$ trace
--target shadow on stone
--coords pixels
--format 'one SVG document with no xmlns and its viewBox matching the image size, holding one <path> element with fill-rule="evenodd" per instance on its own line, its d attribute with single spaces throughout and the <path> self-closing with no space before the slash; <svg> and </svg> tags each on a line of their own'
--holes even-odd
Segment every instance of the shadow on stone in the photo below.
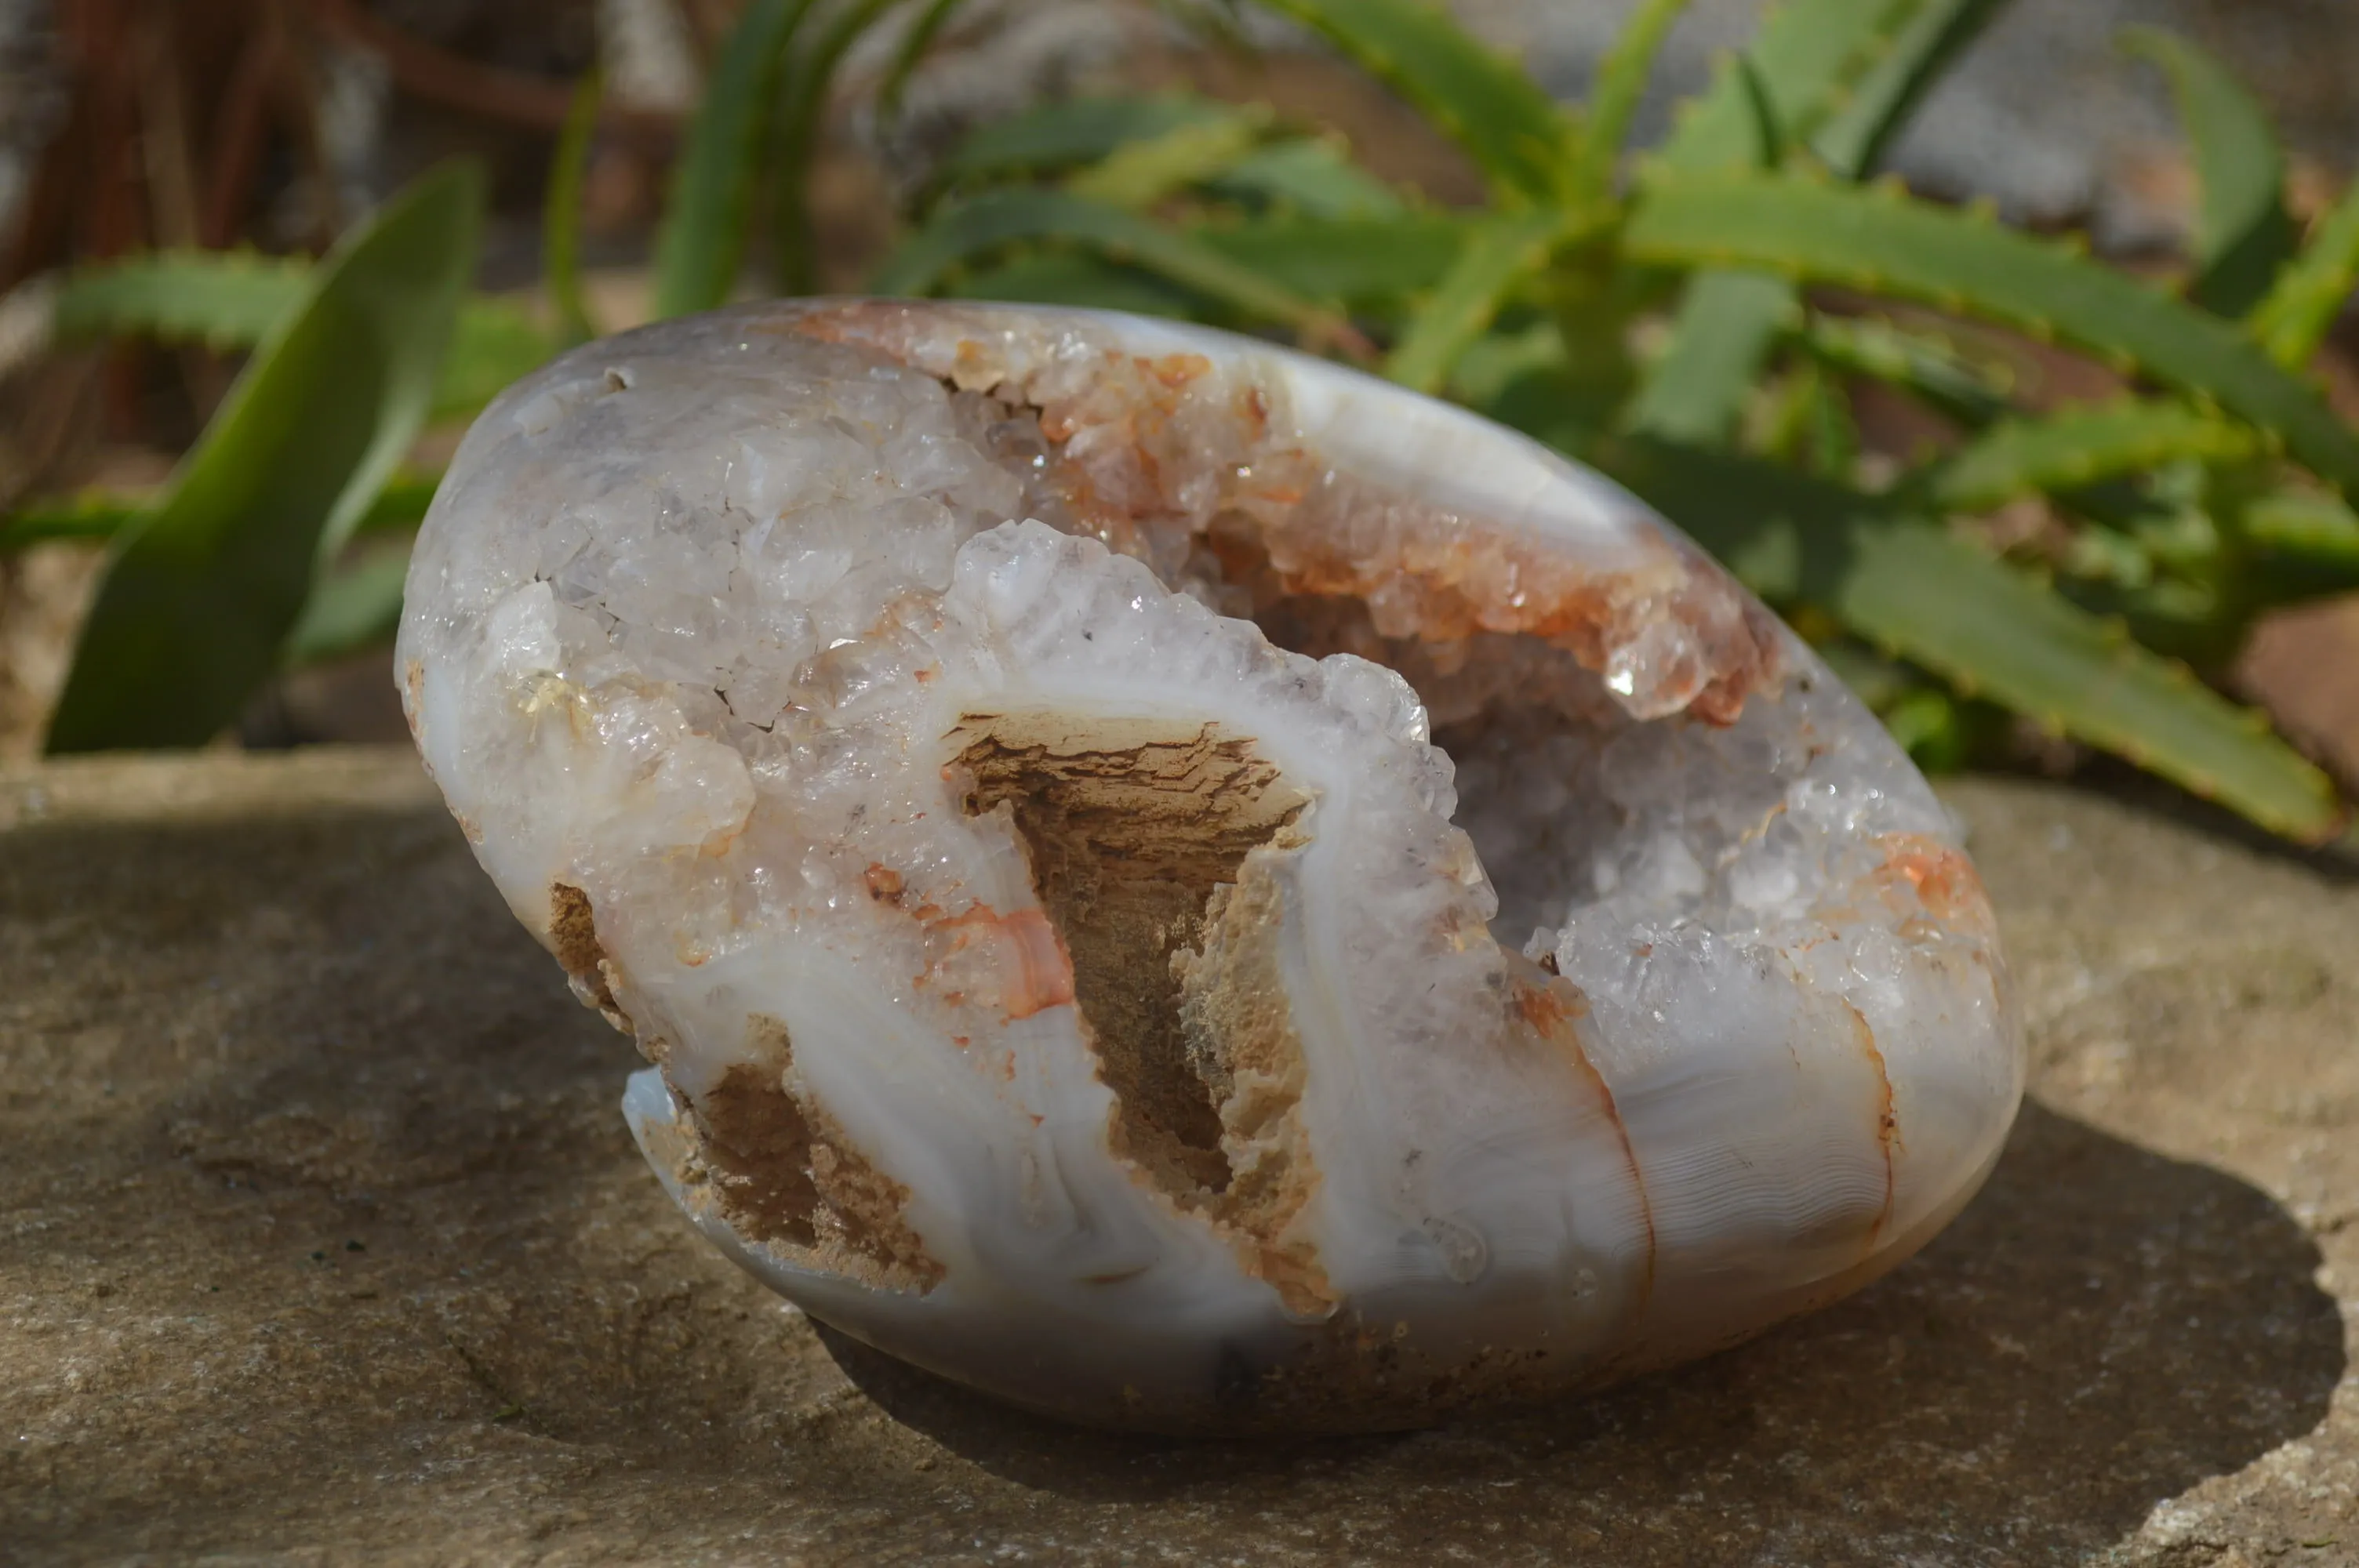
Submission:
<svg viewBox="0 0 2359 1568">
<path fill-rule="evenodd" d="M 1592 1398 L 1403 1435 L 1291 1444 L 1192 1444 L 1086 1433 L 1013 1412 L 823 1332 L 824 1346 L 693 1236 L 631 1152 L 614 1104 L 635 1054 L 565 996 L 556 968 L 507 914 L 440 808 L 313 807 L 199 824 L 48 826 L 0 834 L 0 1065 L 12 1097 L 0 1097 L 0 1274 L 12 1326 L 0 1336 L 0 1385 L 17 1440 L 0 1465 L 0 1509 L 27 1561 L 79 1561 L 348 1539 L 351 1529 L 510 1530 L 490 1555 L 535 1556 L 540 1530 L 606 1543 L 581 1561 L 726 1557 L 744 1539 L 827 1540 L 908 1561 L 962 1560 L 986 1536 L 1051 1559 L 1086 1539 L 1115 1556 L 1423 1563 L 1445 1558 L 1628 1563 L 2073 1563 L 2114 1544 L 2161 1501 L 2315 1429 L 2345 1363 L 2341 1325 L 2310 1239 L 2263 1191 L 2211 1168 L 2160 1156 L 2031 1104 L 1988 1190 L 1926 1254 L 1865 1294 L 1718 1358 Z"/>
<path fill-rule="evenodd" d="M 2299 867 L 2338 887 L 2359 885 L 2359 839 L 2345 835 L 2321 844 L 2302 844 L 2272 833 L 2215 801 L 2206 800 L 2117 758 L 2098 754 L 2082 763 L 2062 785 L 2070 790 L 2117 802 L 2158 819 L 2195 830 L 2208 839 L 2230 843 L 2267 861 Z M 2023 782 L 2054 783 L 2026 773 Z"/>
<path fill-rule="evenodd" d="M 889 1414 L 994 1473 L 1026 1486 L 1091 1500 L 1150 1500 L 1215 1491 L 1244 1476 L 1375 1467 L 1462 1497 L 1423 1521 L 1437 1530 L 1490 1487 L 1560 1488 L 1611 1498 L 1605 1542 L 1711 1529 L 1761 1541 L 1875 1536 L 1887 1543 L 1921 1527 L 1929 1547 L 1957 1539 L 1940 1520 L 2049 1550 L 2109 1542 L 2137 1525 L 2158 1500 L 2243 1465 L 2321 1421 L 2345 1359 L 2336 1304 L 2312 1282 L 2320 1256 L 2308 1238 L 2267 1195 L 2216 1170 L 2153 1154 L 2029 1103 L 1985 1193 L 1925 1254 L 1860 1297 L 1708 1362 L 1560 1406 L 1527 1409 L 1413 1436 L 1283 1444 L 1191 1444 L 1075 1432 L 999 1406 L 825 1330 L 821 1336 L 845 1373 Z"/>
</svg>

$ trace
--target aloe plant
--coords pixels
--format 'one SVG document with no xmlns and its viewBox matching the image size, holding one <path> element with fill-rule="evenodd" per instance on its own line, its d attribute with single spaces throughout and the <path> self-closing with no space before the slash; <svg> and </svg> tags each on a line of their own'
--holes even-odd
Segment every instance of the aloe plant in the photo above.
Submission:
<svg viewBox="0 0 2359 1568">
<path fill-rule="evenodd" d="M 2169 81 L 2202 192 L 2184 287 L 2158 287 L 1982 212 L 1935 206 L 1875 176 L 1884 152 L 1946 66 L 1999 11 L 1999 0 L 1788 0 L 1691 104 L 1656 154 L 1634 160 L 1623 144 L 1658 51 L 1686 0 L 1642 0 L 1584 105 L 1560 105 L 1426 0 L 1263 0 L 1384 82 L 1464 149 L 1489 189 L 1481 208 L 1440 209 L 1377 178 L 1337 139 L 1269 110 L 1180 95 L 1055 102 L 976 131 L 912 194 L 903 242 L 873 276 L 876 289 L 1117 306 L 1283 335 L 1486 411 L 1610 471 L 1664 509 L 1806 631 L 1929 764 L 1971 759 L 2001 709 L 2124 757 L 2300 839 L 2334 832 L 2343 807 L 2329 778 L 2207 683 L 2269 607 L 2359 588 L 2359 438 L 2301 374 L 2359 277 L 2359 187 L 2299 235 L 2283 201 L 2283 156 L 2252 92 L 2181 40 L 2143 32 L 2124 41 Z M 800 205 L 822 104 L 864 29 L 897 29 L 874 91 L 887 114 L 960 0 L 751 0 L 687 134 L 656 250 L 658 311 L 702 308 L 732 296 L 766 233 L 777 276 L 799 288 L 812 274 Z M 299 263 L 181 254 L 70 275 L 54 296 L 58 331 L 147 333 L 260 350 L 327 285 Z M 461 413 L 583 330 L 571 236 L 594 88 L 586 90 L 556 163 L 547 219 L 555 330 L 505 299 L 467 299 L 434 381 L 433 406 Z M 2098 406 L 2041 408 L 1978 343 L 1986 324 L 2061 344 L 2116 369 L 2125 392 Z M 351 644 L 384 623 L 390 571 L 381 556 L 314 590 L 298 626 L 274 611 L 282 657 Z M 1898 470 L 1861 459 L 1853 401 L 1874 386 L 1913 399 L 1952 430 L 1951 443 Z M 38 537 L 143 535 L 179 503 L 147 511 L 107 497 L 38 503 L 0 524 L 0 548 Z M 335 524 L 400 529 L 419 510 L 429 475 L 399 479 Z M 2034 546 L 1986 545 L 1974 518 L 2030 503 L 2054 518 Z"/>
<path fill-rule="evenodd" d="M 1157 264 L 1134 232 L 1109 246 L 1093 214 L 1027 201 L 1090 179 L 1091 164 L 978 160 L 927 208 L 880 278 L 900 287 L 976 293 L 1012 275 L 1103 298 L 1153 274 L 1162 308 L 1231 325 L 1303 331 L 1303 299 L 1344 313 L 1382 345 L 1386 374 L 1463 399 L 1617 475 L 1717 550 L 1759 591 L 1839 645 L 1897 659 L 1884 708 L 1902 711 L 1929 761 L 1961 732 L 1966 706 L 1994 703 L 2213 796 L 2278 832 L 2312 839 L 2337 830 L 2343 808 L 2327 775 L 2173 656 L 2222 663 L 2264 609 L 2351 583 L 2334 492 L 2359 481 L 2359 437 L 2297 373 L 2359 266 L 2359 197 L 2348 198 L 2299 248 L 2282 220 L 2281 157 L 2246 93 L 2186 44 L 2143 36 L 2133 45 L 2171 76 L 2205 193 L 2193 280 L 2182 297 L 2102 265 L 2073 243 L 2042 240 L 1873 179 L 1877 158 L 1944 66 L 1998 10 L 1995 0 L 1790 0 L 1677 122 L 1667 146 L 1625 174 L 1627 116 L 1681 0 L 1647 0 L 1581 109 L 1546 103 L 1521 72 L 1418 0 L 1272 0 L 1426 113 L 1489 177 L 1484 211 L 1419 210 L 1371 228 L 1235 200 L 1206 178 L 1162 197 L 1154 222 L 1287 287 L 1285 308 L 1256 307 L 1231 277 L 1211 289 Z M 2117 405 L 2043 410 L 1916 321 L 1859 314 L 1860 296 L 1998 326 L 2085 351 L 2150 391 Z M 1871 486 L 1859 461 L 1849 402 L 1864 382 L 1896 387 L 1954 427 L 1958 447 Z M 1943 524 L 2028 499 L 2052 506 L 2071 543 L 2054 558 L 2009 560 Z M 1101 126 L 1100 161 L 1190 122 L 1180 103 L 1060 106 L 1040 115 Z M 1008 146 L 1037 133 L 1020 123 L 985 135 Z M 977 207 L 1029 220 L 978 224 Z"/>
<path fill-rule="evenodd" d="M 310 596 L 318 561 L 332 557 L 373 504 L 428 414 L 436 370 L 473 265 L 484 192 L 481 171 L 462 164 L 425 178 L 357 232 L 315 273 L 291 311 L 268 330 L 260 349 L 157 505 L 119 533 L 47 738 L 51 752 L 202 742 L 234 717 L 257 683 L 275 666 Z"/>
</svg>

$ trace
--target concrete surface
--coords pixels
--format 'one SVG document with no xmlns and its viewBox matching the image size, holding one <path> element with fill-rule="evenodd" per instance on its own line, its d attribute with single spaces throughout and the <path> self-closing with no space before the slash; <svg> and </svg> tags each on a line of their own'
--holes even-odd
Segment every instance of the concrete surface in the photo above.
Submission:
<svg viewBox="0 0 2359 1568">
<path fill-rule="evenodd" d="M 614 1107 L 632 1048 L 568 998 L 555 966 L 514 925 L 406 755 L 365 751 L 85 762 L 0 775 L 0 1560 L 12 1563 L 1372 1563 L 2329 1565 L 2359 1561 L 2359 883 L 2353 875 L 2101 796 L 2014 782 L 1959 784 L 2036 1030 L 2035 1098 L 1990 1188 L 1927 1254 L 1863 1296 L 1714 1360 L 1591 1400 L 1403 1436 L 1292 1445 L 1198 1445 L 1096 1437 L 1017 1416 L 825 1338 L 694 1238 L 638 1162 Z"/>
</svg>

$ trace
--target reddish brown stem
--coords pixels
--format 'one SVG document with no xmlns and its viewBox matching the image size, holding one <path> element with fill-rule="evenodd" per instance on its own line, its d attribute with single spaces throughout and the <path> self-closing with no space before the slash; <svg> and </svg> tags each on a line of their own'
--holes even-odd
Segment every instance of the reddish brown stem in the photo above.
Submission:
<svg viewBox="0 0 2359 1568">
<path fill-rule="evenodd" d="M 201 226 L 201 243 L 212 248 L 225 248 L 237 238 L 249 207 L 266 145 L 271 92 L 280 70 L 281 34 L 266 27 L 247 36 L 228 77 L 218 117 Z"/>
<path fill-rule="evenodd" d="M 480 64 L 419 39 L 383 21 L 354 0 L 312 0 L 312 11 L 326 30 L 346 42 L 381 55 L 400 88 L 420 97 L 479 116 L 556 134 L 563 125 L 571 100 L 571 88 L 564 83 Z M 602 127 L 643 142 L 669 139 L 678 125 L 674 115 L 611 103 L 602 110 Z"/>
</svg>

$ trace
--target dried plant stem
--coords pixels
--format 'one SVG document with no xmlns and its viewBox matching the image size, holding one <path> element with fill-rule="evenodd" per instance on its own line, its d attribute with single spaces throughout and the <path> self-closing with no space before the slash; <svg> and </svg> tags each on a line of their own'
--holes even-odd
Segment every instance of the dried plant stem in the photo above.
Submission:
<svg viewBox="0 0 2359 1568">
<path fill-rule="evenodd" d="M 399 87 L 418 96 L 481 117 L 557 134 L 564 125 L 573 94 L 568 84 L 476 63 L 417 38 L 376 16 L 354 0 L 311 0 L 312 14 L 332 37 L 382 56 Z M 668 114 L 610 102 L 601 112 L 603 128 L 644 141 L 668 141 L 677 129 L 678 118 Z"/>
</svg>

